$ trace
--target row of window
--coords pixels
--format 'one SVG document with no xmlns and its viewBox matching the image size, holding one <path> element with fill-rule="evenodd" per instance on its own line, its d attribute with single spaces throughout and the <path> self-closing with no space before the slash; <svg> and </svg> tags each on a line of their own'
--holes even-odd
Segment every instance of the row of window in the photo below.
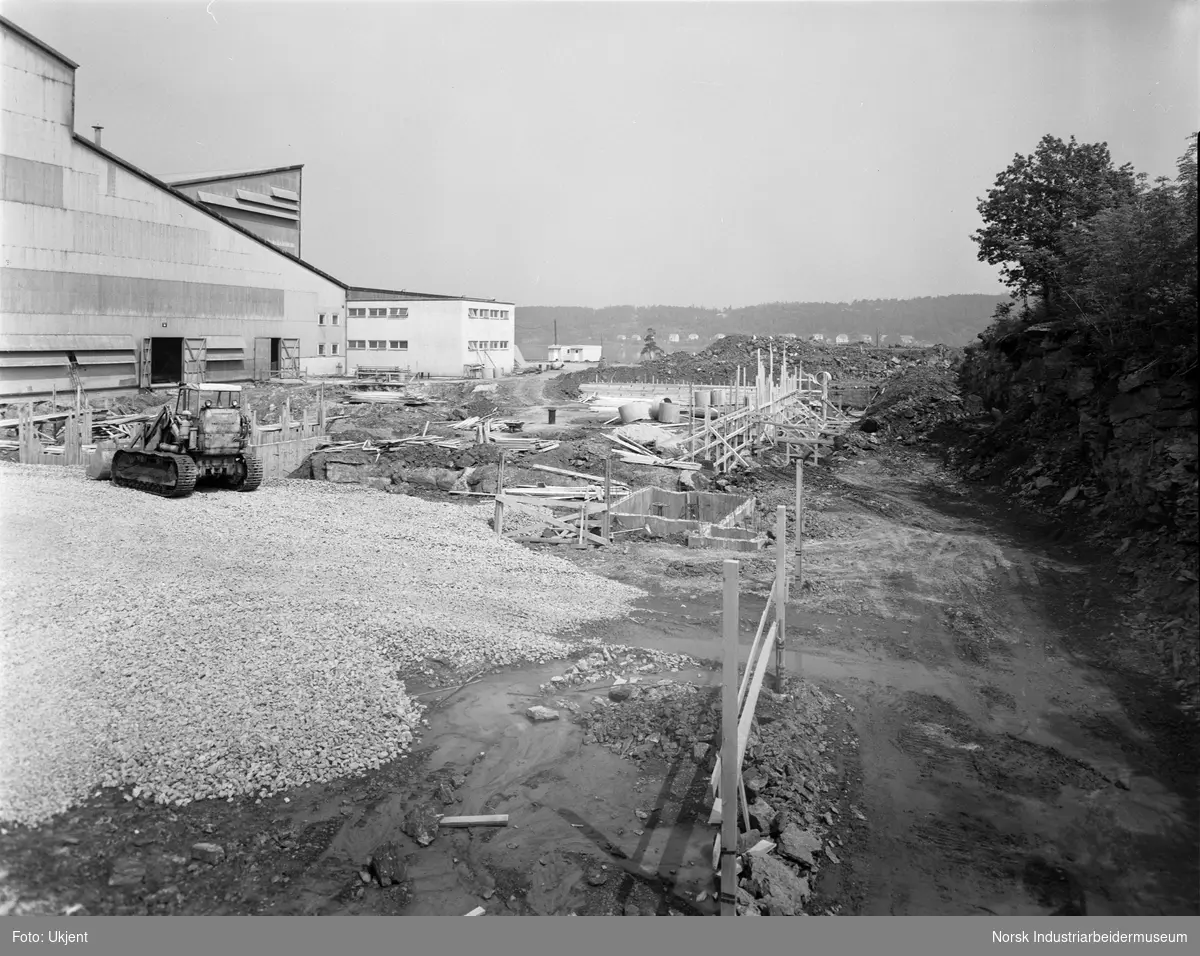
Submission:
<svg viewBox="0 0 1200 956">
<path fill-rule="evenodd" d="M 350 340 L 348 343 L 348 349 L 357 350 L 408 350 L 408 340 Z"/>
<path fill-rule="evenodd" d="M 340 317 L 339 313 L 331 313 L 329 317 L 333 326 L 338 326 L 340 323 Z M 327 313 L 319 313 L 318 325 L 325 326 L 327 323 Z M 350 314 L 353 315 L 354 310 L 350 310 Z"/>
<path fill-rule="evenodd" d="M 335 356 L 339 355 L 339 343 L 330 343 L 330 350 L 329 354 Z M 322 356 L 326 355 L 326 343 L 318 343 L 317 348 L 317 352 L 318 356 Z"/>
<path fill-rule="evenodd" d="M 359 308 L 348 309 L 348 317 L 361 318 L 369 317 L 376 318 L 408 318 L 409 312 L 408 307 L 399 307 Z"/>
<path fill-rule="evenodd" d="M 468 312 L 468 316 L 472 318 L 480 318 L 505 319 L 509 318 L 509 311 L 505 310 L 476 308 L 469 308 Z"/>
<path fill-rule="evenodd" d="M 468 350 L 499 350 L 508 349 L 509 345 L 508 341 L 500 341 L 494 340 L 490 341 L 484 340 L 472 340 L 468 342 Z"/>
</svg>

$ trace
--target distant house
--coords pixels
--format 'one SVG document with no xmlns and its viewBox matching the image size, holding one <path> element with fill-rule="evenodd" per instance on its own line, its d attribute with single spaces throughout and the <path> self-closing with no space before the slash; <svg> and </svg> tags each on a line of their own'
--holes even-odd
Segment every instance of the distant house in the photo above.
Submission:
<svg viewBox="0 0 1200 956">
<path fill-rule="evenodd" d="M 873 341 L 873 337 L 869 334 L 863 334 L 859 336 L 859 341 L 863 343 L 871 344 Z"/>
<path fill-rule="evenodd" d="M 846 333 L 836 335 L 835 343 L 840 345 L 849 343 L 849 337 Z"/>
<path fill-rule="evenodd" d="M 914 344 L 914 337 L 910 335 L 901 335 L 899 338 L 899 343 L 904 346 L 910 346 Z"/>
<path fill-rule="evenodd" d="M 628 337 L 624 334 L 618 334 L 616 337 L 618 341 L 622 341 L 622 342 L 626 341 Z"/>
<path fill-rule="evenodd" d="M 601 360 L 602 345 L 550 345 L 547 351 L 547 361 L 552 362 L 597 362 Z"/>
<path fill-rule="evenodd" d="M 823 342 L 825 339 L 825 335 L 822 333 L 814 333 L 811 337 L 811 341 Z"/>
<path fill-rule="evenodd" d="M 680 340 L 680 335 L 677 333 L 672 333 L 668 335 L 668 343 L 678 343 Z"/>
<path fill-rule="evenodd" d="M 724 338 L 727 336 L 723 333 L 718 333 L 713 336 L 713 340 L 719 340 Z"/>
<path fill-rule="evenodd" d="M 691 333 L 687 336 L 689 341 L 698 341 L 700 337 L 697 333 Z"/>
</svg>

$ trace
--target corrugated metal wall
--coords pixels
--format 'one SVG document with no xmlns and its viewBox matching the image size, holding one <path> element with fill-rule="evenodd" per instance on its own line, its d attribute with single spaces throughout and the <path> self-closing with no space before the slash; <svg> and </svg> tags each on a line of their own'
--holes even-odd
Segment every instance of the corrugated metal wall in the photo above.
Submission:
<svg viewBox="0 0 1200 956">
<path fill-rule="evenodd" d="M 0 399 L 37 396 L 74 387 L 68 351 L 75 353 L 75 371 L 87 389 L 134 388 L 144 340 L 159 338 L 173 351 L 181 340 L 221 339 L 211 351 L 215 380 L 251 379 L 256 339 L 295 340 L 301 369 L 317 360 L 319 343 L 337 342 L 344 348 L 344 325 L 318 324 L 319 314 L 345 313 L 345 289 L 289 257 L 197 209 L 169 190 L 114 162 L 73 137 L 73 69 L 5 25 L 3 29 L 3 70 L 0 85 L 4 113 L 0 141 L 0 210 L 4 222 L 0 310 Z M 107 337 L 104 349 L 84 347 L 91 336 Z"/>
</svg>

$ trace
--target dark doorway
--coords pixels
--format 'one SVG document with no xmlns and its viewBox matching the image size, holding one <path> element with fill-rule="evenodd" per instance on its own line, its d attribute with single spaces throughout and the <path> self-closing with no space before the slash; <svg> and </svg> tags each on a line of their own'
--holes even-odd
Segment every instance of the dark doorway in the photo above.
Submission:
<svg viewBox="0 0 1200 956">
<path fill-rule="evenodd" d="M 273 375 L 277 375 L 280 371 L 281 359 L 281 338 L 271 338 L 270 368 Z"/>
<path fill-rule="evenodd" d="M 151 349 L 151 385 L 180 383 L 183 379 L 183 338 L 153 337 Z"/>
</svg>

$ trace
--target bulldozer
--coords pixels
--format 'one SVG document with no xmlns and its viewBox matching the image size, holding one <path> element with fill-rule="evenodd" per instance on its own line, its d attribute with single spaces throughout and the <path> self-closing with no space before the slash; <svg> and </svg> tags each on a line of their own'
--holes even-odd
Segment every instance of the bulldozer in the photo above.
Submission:
<svg viewBox="0 0 1200 956">
<path fill-rule="evenodd" d="M 112 455 L 111 480 L 114 484 L 172 498 L 190 496 L 199 480 L 212 479 L 231 490 L 252 491 L 258 488 L 263 478 L 262 461 L 249 452 L 251 422 L 241 407 L 241 387 L 237 385 L 192 383 L 180 386 L 174 410 L 169 405 L 125 447 L 118 448 Z"/>
</svg>

